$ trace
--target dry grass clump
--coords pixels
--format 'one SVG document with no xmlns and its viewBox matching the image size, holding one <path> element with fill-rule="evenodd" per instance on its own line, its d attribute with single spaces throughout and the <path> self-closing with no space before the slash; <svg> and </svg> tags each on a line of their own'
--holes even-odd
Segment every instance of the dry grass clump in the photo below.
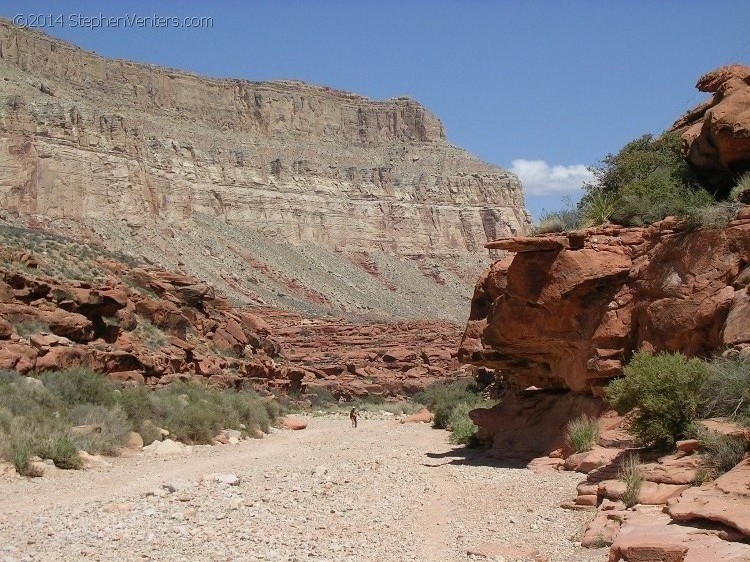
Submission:
<svg viewBox="0 0 750 562">
<path fill-rule="evenodd" d="M 581 452 L 590 450 L 597 444 L 600 434 L 600 429 L 596 419 L 583 414 L 582 415 L 568 423 L 566 434 L 568 443 L 571 449 L 575 452 Z"/>
<path fill-rule="evenodd" d="M 637 504 L 639 495 L 644 479 L 644 475 L 639 463 L 639 457 L 635 454 L 630 454 L 625 459 L 621 466 L 619 473 L 619 479 L 626 483 L 626 490 L 622 498 L 623 501 L 628 508 Z"/>
</svg>

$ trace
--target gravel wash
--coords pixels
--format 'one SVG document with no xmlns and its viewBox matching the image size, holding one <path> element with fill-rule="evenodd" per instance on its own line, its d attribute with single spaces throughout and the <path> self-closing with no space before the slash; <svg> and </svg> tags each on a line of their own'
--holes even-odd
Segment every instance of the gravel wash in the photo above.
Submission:
<svg viewBox="0 0 750 562">
<path fill-rule="evenodd" d="M 192 455 L 164 458 L 146 456 L 111 459 L 112 466 L 94 471 L 59 471 L 39 479 L 18 479 L 0 483 L 0 561 L 259 561 L 465 561 L 469 560 L 606 561 L 606 550 L 584 550 L 577 544 L 592 514 L 561 509 L 558 504 L 573 497 L 580 475 L 567 473 L 536 475 L 523 468 L 510 468 L 448 444 L 448 434 L 423 424 L 401 424 L 393 418 L 366 419 L 354 430 L 343 416 L 312 417 L 304 431 L 275 431 L 263 440 L 246 440 L 237 445 L 194 447 Z"/>
</svg>

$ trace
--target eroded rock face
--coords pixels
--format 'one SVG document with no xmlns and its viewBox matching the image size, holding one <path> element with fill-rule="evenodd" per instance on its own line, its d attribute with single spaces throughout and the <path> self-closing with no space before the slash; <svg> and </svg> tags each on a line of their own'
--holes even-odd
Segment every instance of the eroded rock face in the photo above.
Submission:
<svg viewBox="0 0 750 562">
<path fill-rule="evenodd" d="M 306 319 L 289 312 L 266 307 L 236 307 L 211 286 L 190 275 L 149 266 L 130 266 L 112 256 L 96 255 L 96 250 L 79 264 L 84 270 L 96 264 L 98 273 L 81 282 L 43 273 L 54 270 L 48 260 L 65 259 L 81 250 L 72 243 L 58 256 L 44 250 L 39 253 L 35 268 L 18 269 L 20 254 L 0 245 L 0 369 L 28 374 L 84 366 L 122 383 L 160 385 L 176 380 L 199 379 L 220 387 L 299 393 L 303 400 L 316 400 L 315 394 L 325 390 L 335 398 L 362 398 L 372 394 L 382 397 L 410 395 L 439 380 L 449 379 L 459 367 L 453 350 L 461 329 L 458 324 L 435 321 L 353 324 L 339 318 Z M 29 230 L 16 234 L 37 241 Z"/>
<path fill-rule="evenodd" d="M 688 230 L 669 219 L 645 228 L 600 228 L 572 234 L 568 237 L 519 238 L 492 242 L 490 246 L 517 252 L 511 261 L 498 261 L 477 283 L 470 317 L 458 357 L 463 362 L 503 370 L 516 385 L 568 389 L 582 393 L 596 393 L 610 379 L 621 374 L 623 363 L 635 349 L 679 352 L 692 356 L 708 355 L 728 347 L 742 348 L 750 346 L 750 328 L 746 313 L 750 297 L 748 293 L 747 270 L 750 259 L 750 219 L 741 218 L 722 230 Z M 554 239 L 556 250 L 538 241 Z"/>
<path fill-rule="evenodd" d="M 513 174 L 482 162 L 447 142 L 443 123 L 416 102 L 404 97 L 377 103 L 362 96 L 297 82 L 256 82 L 209 79 L 174 70 L 105 59 L 39 33 L 20 29 L 0 20 L 0 76 L 4 79 L 0 113 L 0 207 L 23 214 L 38 214 L 57 218 L 126 221 L 135 229 L 153 219 L 184 223 L 196 214 L 215 216 L 217 221 L 259 229 L 271 237 L 291 242 L 309 242 L 334 250 L 369 252 L 378 250 L 401 256 L 486 254 L 485 242 L 498 236 L 524 232 L 529 224 L 520 184 Z"/>
<path fill-rule="evenodd" d="M 741 65 L 729 65 L 720 68 L 703 76 L 696 85 L 697 89 L 703 92 L 713 93 L 712 99 L 691 110 L 673 125 L 672 130 L 682 132 L 683 151 L 687 160 L 704 180 L 713 187 L 725 192 L 731 188 L 738 175 L 750 169 L 750 67 Z"/>
</svg>

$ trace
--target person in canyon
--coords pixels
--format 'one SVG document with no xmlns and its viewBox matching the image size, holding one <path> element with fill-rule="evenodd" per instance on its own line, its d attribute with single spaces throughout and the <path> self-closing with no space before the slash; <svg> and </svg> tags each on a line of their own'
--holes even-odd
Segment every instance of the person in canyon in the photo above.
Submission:
<svg viewBox="0 0 750 562">
<path fill-rule="evenodd" d="M 356 407 L 352 407 L 350 411 L 350 417 L 351 425 L 353 428 L 357 428 L 358 423 L 359 413 Z"/>
</svg>

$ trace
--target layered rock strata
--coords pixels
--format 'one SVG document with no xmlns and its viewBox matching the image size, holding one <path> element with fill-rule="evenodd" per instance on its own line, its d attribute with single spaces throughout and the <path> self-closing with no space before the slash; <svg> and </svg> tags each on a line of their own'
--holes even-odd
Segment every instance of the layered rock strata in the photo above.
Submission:
<svg viewBox="0 0 750 562">
<path fill-rule="evenodd" d="M 102 58 L 45 35 L 0 21 L 0 76 L 4 82 L 0 103 L 0 207 L 22 215 L 42 215 L 57 220 L 126 222 L 136 242 L 146 243 L 153 224 L 189 224 L 196 215 L 257 231 L 272 240 L 295 244 L 308 243 L 340 252 L 385 252 L 402 258 L 488 256 L 483 244 L 501 235 L 523 234 L 530 223 L 519 181 L 513 174 L 483 162 L 447 142 L 442 122 L 412 99 L 400 98 L 379 102 L 354 94 L 296 82 L 261 82 L 206 78 L 171 69 Z M 183 258 L 185 266 L 199 273 L 200 265 Z"/>
</svg>

